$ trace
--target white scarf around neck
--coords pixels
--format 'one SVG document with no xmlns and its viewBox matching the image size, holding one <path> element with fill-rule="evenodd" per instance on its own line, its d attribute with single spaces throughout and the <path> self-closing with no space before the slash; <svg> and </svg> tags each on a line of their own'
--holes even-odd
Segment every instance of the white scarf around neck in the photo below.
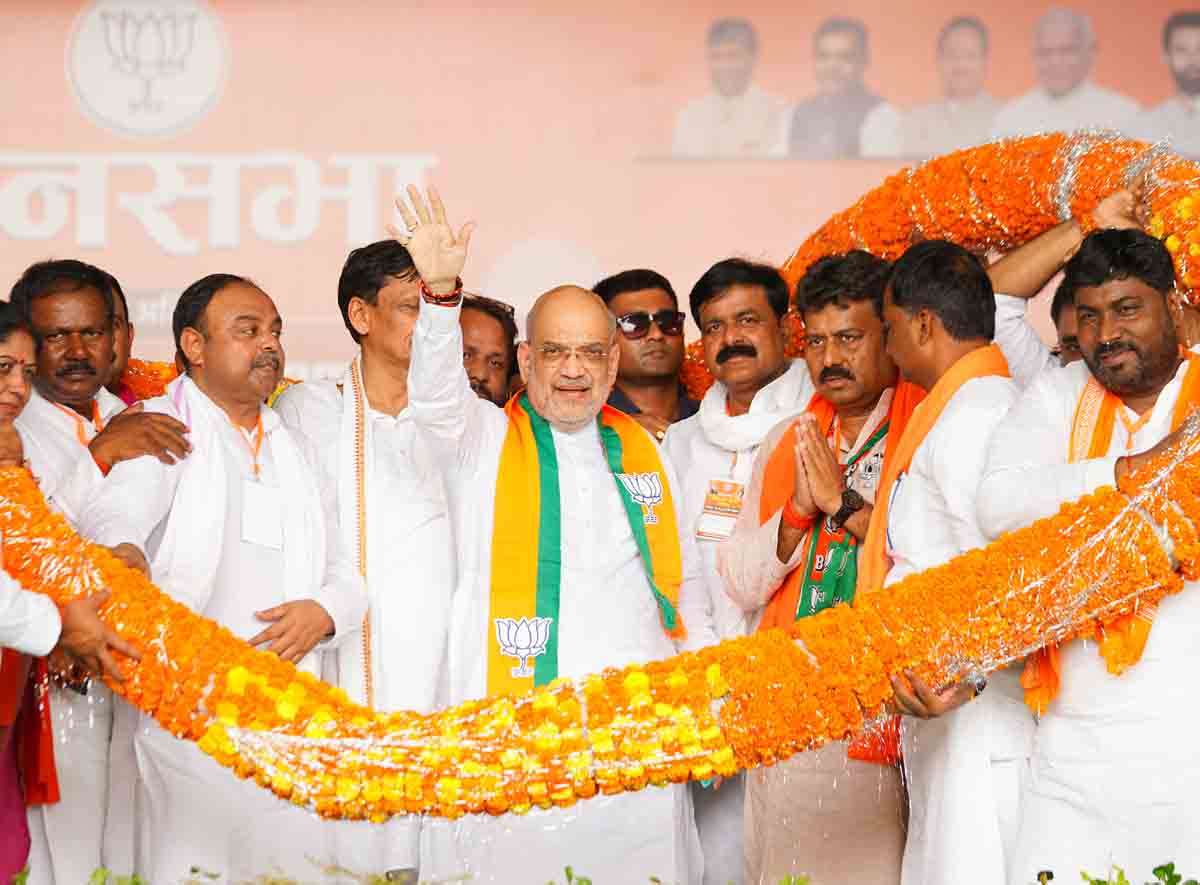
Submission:
<svg viewBox="0 0 1200 885">
<path fill-rule="evenodd" d="M 728 451 L 741 452 L 759 446 L 772 428 L 782 421 L 801 413 L 807 406 L 815 390 L 807 366 L 803 360 L 792 360 L 784 373 L 756 393 L 747 414 L 732 416 L 727 413 L 727 390 L 721 382 L 714 382 L 703 398 L 698 411 L 700 424 L 706 438 L 710 443 Z"/>
</svg>

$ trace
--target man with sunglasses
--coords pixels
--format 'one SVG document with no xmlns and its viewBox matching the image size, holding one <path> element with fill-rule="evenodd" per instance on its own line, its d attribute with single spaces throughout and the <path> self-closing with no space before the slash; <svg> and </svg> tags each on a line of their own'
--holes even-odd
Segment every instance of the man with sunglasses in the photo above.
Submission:
<svg viewBox="0 0 1200 885">
<path fill-rule="evenodd" d="M 715 263 L 696 283 L 690 295 L 691 312 L 701 331 L 706 365 L 715 380 L 695 415 L 670 427 L 663 444 L 681 476 L 685 522 L 683 529 L 696 537 L 704 568 L 704 578 L 719 638 L 726 639 L 746 634 L 747 616 L 725 593 L 716 566 L 717 545 L 732 532 L 758 448 L 772 427 L 803 410 L 813 395 L 813 384 L 804 361 L 789 361 L 785 354 L 782 320 L 789 302 L 788 286 L 774 267 L 734 258 Z M 714 789 L 696 789 L 693 794 L 705 858 L 705 883 L 741 882 L 743 778 L 739 777 Z"/>
<path fill-rule="evenodd" d="M 634 268 L 601 280 L 593 288 L 616 318 L 619 332 L 620 354 L 617 380 L 607 403 L 632 416 L 661 442 L 670 424 L 689 418 L 695 413 L 699 404 L 689 398 L 679 382 L 679 374 L 684 355 L 684 314 L 679 310 L 677 297 L 669 281 L 653 270 Z"/>
</svg>

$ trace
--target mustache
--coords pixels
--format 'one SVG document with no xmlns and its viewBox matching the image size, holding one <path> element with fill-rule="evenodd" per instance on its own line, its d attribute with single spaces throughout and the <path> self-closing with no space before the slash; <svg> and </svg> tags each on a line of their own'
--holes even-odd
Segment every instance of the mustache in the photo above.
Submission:
<svg viewBox="0 0 1200 885">
<path fill-rule="evenodd" d="M 84 374 L 92 376 L 97 374 L 95 367 L 88 360 L 68 360 L 54 372 L 56 377 L 62 377 L 73 374 Z"/>
<path fill-rule="evenodd" d="M 839 379 L 850 380 L 854 380 L 854 376 L 847 368 L 840 366 L 829 366 L 822 370 L 818 378 L 818 382 L 825 382 Z"/>
<path fill-rule="evenodd" d="M 758 355 L 757 349 L 752 345 L 748 344 L 732 344 L 720 349 L 715 358 L 716 365 L 721 365 L 732 358 L 739 357 L 756 358 Z"/>
<path fill-rule="evenodd" d="M 251 368 L 254 369 L 269 367 L 277 371 L 281 368 L 281 359 L 277 354 L 271 353 L 265 353 L 258 356 L 252 361 Z"/>
<path fill-rule="evenodd" d="M 1105 343 L 1098 346 L 1095 351 L 1095 358 L 1099 359 L 1106 356 L 1113 355 L 1125 352 L 1131 352 L 1141 357 L 1141 351 L 1132 344 L 1118 340 Z"/>
</svg>

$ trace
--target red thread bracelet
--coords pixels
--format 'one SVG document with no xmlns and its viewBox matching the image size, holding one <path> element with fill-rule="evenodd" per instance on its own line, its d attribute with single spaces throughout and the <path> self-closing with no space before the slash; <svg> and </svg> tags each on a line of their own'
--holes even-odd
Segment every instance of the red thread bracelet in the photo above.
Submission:
<svg viewBox="0 0 1200 885">
<path fill-rule="evenodd" d="M 431 291 L 423 278 L 420 283 L 420 293 L 424 300 L 432 304 L 443 306 L 453 306 L 461 299 L 463 291 L 463 283 L 460 276 L 455 279 L 455 287 L 450 293 L 442 294 L 438 294 Z"/>
</svg>

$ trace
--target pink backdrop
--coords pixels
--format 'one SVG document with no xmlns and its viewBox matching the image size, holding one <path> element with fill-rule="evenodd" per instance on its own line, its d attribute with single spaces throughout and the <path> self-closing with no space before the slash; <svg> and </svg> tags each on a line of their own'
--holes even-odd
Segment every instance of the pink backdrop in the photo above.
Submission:
<svg viewBox="0 0 1200 885">
<path fill-rule="evenodd" d="M 709 88 L 703 41 L 712 18 L 733 13 L 754 21 L 762 40 L 756 82 L 791 101 L 812 94 L 811 32 L 833 12 L 863 17 L 871 31 L 873 60 L 866 79 L 900 107 L 931 99 L 939 92 L 932 44 L 943 21 L 966 10 L 958 3 L 922 0 L 903 6 L 858 2 L 806 4 L 689 2 L 580 4 L 511 3 L 486 7 L 448 0 L 436 6 L 377 2 L 192 2 L 188 0 L 105 0 L 90 4 L 57 0 L 12 0 L 3 6 L 4 53 L 0 100 L 9 113 L 0 136 L 0 221 L 6 288 L 28 262 L 50 256 L 78 256 L 114 271 L 131 293 L 143 357 L 168 357 L 170 310 L 181 288 L 204 273 L 223 271 L 252 275 L 279 301 L 294 374 L 308 374 L 308 363 L 344 359 L 351 348 L 334 304 L 337 276 L 348 249 L 382 236 L 394 187 L 415 178 L 438 182 L 454 217 L 479 221 L 466 284 L 520 305 L 554 282 L 592 283 L 600 275 L 641 264 L 666 272 L 683 296 L 711 261 L 736 253 L 780 262 L 813 228 L 900 164 L 876 162 L 678 161 L 667 159 L 674 113 Z M 169 131 L 126 135 L 88 106 L 109 106 L 148 129 L 148 114 L 125 114 L 143 84 L 102 40 L 102 15 L 170 13 L 198 16 L 203 32 L 177 72 L 156 69 L 151 87 L 161 103 L 210 103 L 192 122 Z M 1129 2 L 1088 2 L 1100 44 L 1094 79 L 1149 104 L 1165 98 L 1173 87 L 1158 48 L 1162 23 L 1178 3 L 1142 0 L 1133 16 Z M 1003 99 L 1032 87 L 1031 31 L 1044 3 L 978 7 L 993 36 L 989 90 Z"/>
</svg>

